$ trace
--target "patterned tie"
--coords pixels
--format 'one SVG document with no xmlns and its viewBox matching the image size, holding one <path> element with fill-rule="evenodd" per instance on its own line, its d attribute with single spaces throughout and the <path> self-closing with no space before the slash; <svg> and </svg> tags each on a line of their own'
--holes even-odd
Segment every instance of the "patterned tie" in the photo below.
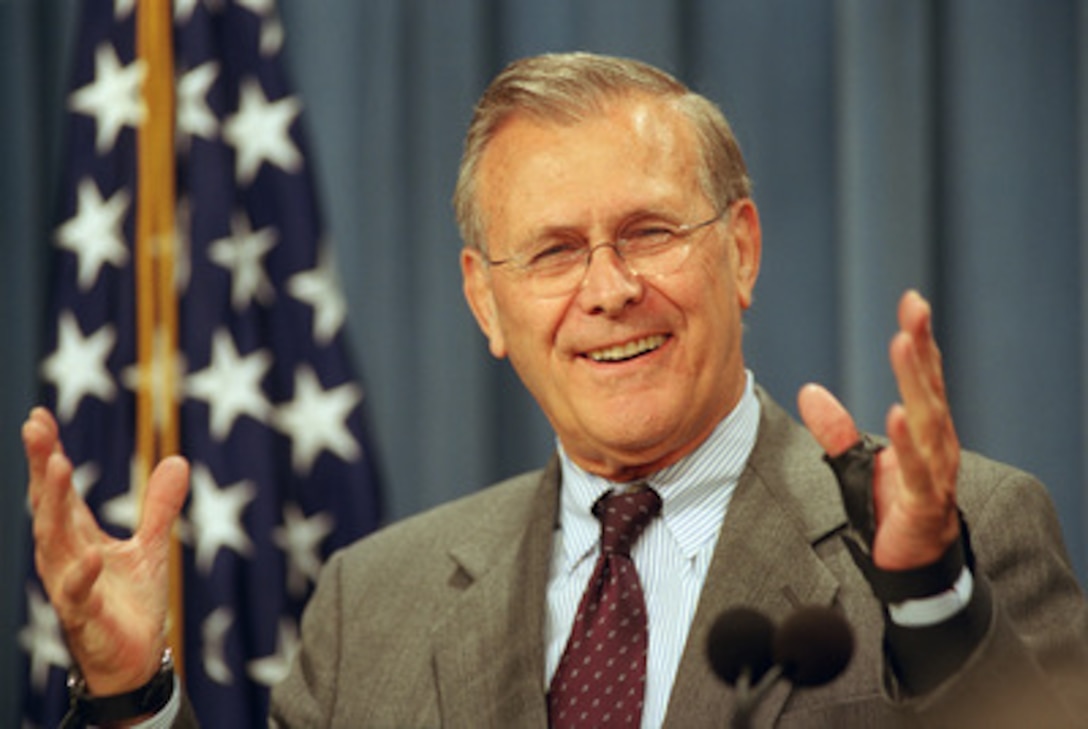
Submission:
<svg viewBox="0 0 1088 729">
<path fill-rule="evenodd" d="M 661 499 L 649 488 L 639 491 L 605 495 L 594 504 L 593 513 L 601 522 L 601 553 L 580 604 L 566 648 L 553 677 L 548 697 L 550 726 L 557 728 L 592 727 L 638 727 L 641 721 L 646 674 L 647 626 L 645 603 L 636 569 L 629 551 L 650 521 L 660 513 Z"/>
</svg>

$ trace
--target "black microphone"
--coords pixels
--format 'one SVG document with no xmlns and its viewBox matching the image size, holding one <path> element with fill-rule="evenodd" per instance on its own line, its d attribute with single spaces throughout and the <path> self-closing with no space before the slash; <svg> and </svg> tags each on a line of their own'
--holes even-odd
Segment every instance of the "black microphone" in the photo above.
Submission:
<svg viewBox="0 0 1088 729">
<path fill-rule="evenodd" d="M 854 646 L 853 632 L 846 620 L 838 611 L 826 607 L 808 606 L 797 610 L 784 621 L 775 634 L 773 642 L 774 663 L 783 667 L 783 675 L 797 687 L 814 687 L 826 684 L 842 673 L 852 658 Z"/>
<path fill-rule="evenodd" d="M 750 608 L 740 607 L 724 611 L 714 623 L 708 637 L 708 656 L 713 669 L 718 676 L 729 685 L 735 685 L 743 674 L 749 683 L 758 682 L 774 663 L 772 646 L 775 628 L 769 617 Z"/>
<path fill-rule="evenodd" d="M 837 611 L 827 608 L 811 606 L 799 609 L 789 616 L 777 630 L 768 617 L 750 608 L 736 608 L 725 611 L 716 619 L 708 637 L 707 649 L 711 665 L 717 676 L 736 690 L 736 698 L 730 726 L 734 729 L 747 729 L 751 724 L 752 715 L 762 699 L 779 678 L 784 678 L 799 687 L 814 687 L 830 682 L 844 670 L 852 657 L 854 644 L 852 629 Z"/>
</svg>

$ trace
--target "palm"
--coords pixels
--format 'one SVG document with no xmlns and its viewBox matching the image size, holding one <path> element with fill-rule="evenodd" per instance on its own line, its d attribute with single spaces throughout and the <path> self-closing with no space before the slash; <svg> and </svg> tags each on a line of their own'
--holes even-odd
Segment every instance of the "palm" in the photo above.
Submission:
<svg viewBox="0 0 1088 729">
<path fill-rule="evenodd" d="M 874 563 L 883 569 L 898 570 L 907 569 L 936 561 L 956 534 L 949 534 L 948 512 L 955 509 L 954 501 L 948 502 L 946 497 L 921 498 L 905 482 L 905 476 L 899 465 L 895 446 L 891 445 L 878 454 L 874 480 L 874 507 L 877 525 L 872 552 Z"/>
<path fill-rule="evenodd" d="M 103 568 L 85 604 L 73 606 L 68 634 L 79 633 L 79 641 L 70 640 L 77 661 L 88 675 L 109 670 L 127 674 L 139 674 L 146 671 L 148 657 L 161 654 L 166 617 L 168 596 L 163 587 L 169 583 L 165 559 L 157 553 L 152 554 L 138 538 L 123 541 L 105 537 L 98 546 Z"/>
</svg>

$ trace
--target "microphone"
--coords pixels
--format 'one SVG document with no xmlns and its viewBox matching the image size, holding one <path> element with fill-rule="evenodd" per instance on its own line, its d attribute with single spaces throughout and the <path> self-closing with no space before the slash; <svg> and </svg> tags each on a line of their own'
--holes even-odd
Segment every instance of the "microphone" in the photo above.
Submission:
<svg viewBox="0 0 1088 729">
<path fill-rule="evenodd" d="M 774 663 L 772 649 L 775 628 L 769 617 L 750 608 L 740 607 L 724 611 L 712 626 L 708 639 L 708 657 L 717 676 L 730 685 L 735 685 L 743 674 L 749 683 L 758 682 Z"/>
<path fill-rule="evenodd" d="M 708 657 L 717 677 L 736 689 L 736 700 L 730 726 L 734 729 L 748 729 L 755 710 L 763 698 L 781 677 L 800 687 L 814 687 L 828 683 L 840 674 L 848 664 L 853 654 L 854 643 L 852 629 L 838 612 L 829 608 L 810 606 L 795 611 L 777 629 L 768 617 L 750 608 L 733 608 L 722 613 L 711 628 L 707 643 Z"/>
<path fill-rule="evenodd" d="M 774 663 L 783 666 L 783 675 L 797 687 L 817 687 L 830 682 L 844 671 L 853 656 L 854 642 L 852 629 L 840 613 L 830 608 L 810 606 L 797 610 L 784 621 L 775 634 L 773 644 Z"/>
</svg>

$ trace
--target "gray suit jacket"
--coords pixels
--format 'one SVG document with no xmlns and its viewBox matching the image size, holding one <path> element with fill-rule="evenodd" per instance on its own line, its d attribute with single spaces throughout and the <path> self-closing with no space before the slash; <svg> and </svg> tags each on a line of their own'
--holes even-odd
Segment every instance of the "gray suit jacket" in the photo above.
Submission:
<svg viewBox="0 0 1088 729">
<path fill-rule="evenodd" d="M 992 592 L 994 606 L 983 642 L 956 674 L 924 698 L 900 697 L 883 644 L 884 613 L 842 544 L 847 525 L 836 483 L 809 433 L 761 392 L 763 413 L 758 440 L 725 519 L 669 705 L 666 727 L 726 727 L 734 698 L 732 690 L 715 678 L 704 656 L 707 633 L 717 614 L 731 606 L 749 605 L 781 620 L 801 604 L 836 605 L 855 628 L 857 645 L 853 663 L 837 681 L 816 690 L 776 685 L 756 715 L 756 726 L 882 727 L 922 723 L 999 726 L 1041 725 L 1037 711 L 1055 709 L 1054 725 L 1069 725 L 1088 714 L 1088 608 L 1067 561 L 1054 511 L 1043 487 L 1025 474 L 966 453 L 958 497 L 974 535 L 979 589 Z M 338 553 L 327 566 L 303 620 L 303 648 L 290 675 L 273 693 L 272 723 L 292 727 L 544 727 L 547 723 L 542 628 L 559 486 L 558 468 L 554 460 L 545 471 L 527 474 L 392 526 Z"/>
</svg>

